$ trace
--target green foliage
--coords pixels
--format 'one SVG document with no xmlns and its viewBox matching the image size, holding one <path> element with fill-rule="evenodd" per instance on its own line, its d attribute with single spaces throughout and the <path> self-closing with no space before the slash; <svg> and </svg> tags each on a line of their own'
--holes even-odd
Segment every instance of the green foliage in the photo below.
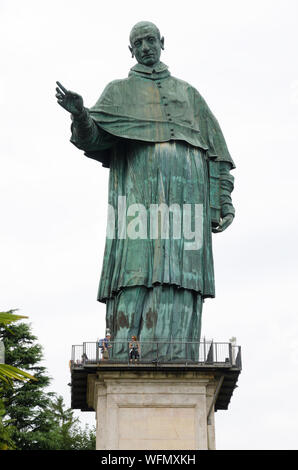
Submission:
<svg viewBox="0 0 298 470">
<path fill-rule="evenodd" d="M 4 402 L 0 397 L 0 450 L 14 450 L 15 448 L 12 436 L 14 429 L 13 427 L 9 425 L 9 423 L 4 424 L 3 419 L 3 418 L 5 414 L 5 409 Z M 2 393 L 2 389 L 0 387 L 0 394 Z"/>
<path fill-rule="evenodd" d="M 13 434 L 15 431 L 15 427 L 11 425 L 12 420 L 5 420 L 6 411 L 5 406 L 5 399 L 0 398 L 0 450 L 11 450 L 16 448 L 13 439 Z M 12 388 L 14 380 L 24 381 L 29 379 L 36 380 L 32 375 L 11 365 L 0 363 L 0 383 L 5 384 L 11 388 Z M 19 320 L 27 317 L 20 315 L 15 315 L 13 310 L 6 312 L 0 312 L 0 324 L 2 327 L 2 331 L 8 331 L 7 326 Z M 4 389 L 0 387 L 1 397 L 4 395 Z"/>
<path fill-rule="evenodd" d="M 16 367 L 21 367 L 31 374 L 34 374 L 36 381 L 15 382 L 13 387 L 3 384 L 3 397 L 5 401 L 6 414 L 3 418 L 4 425 L 13 425 L 12 437 L 17 449 L 26 449 L 31 448 L 32 436 L 34 430 L 39 429 L 46 433 L 50 430 L 51 426 L 48 409 L 54 394 L 45 393 L 44 389 L 50 384 L 50 380 L 45 373 L 45 368 L 38 365 L 42 359 L 42 347 L 34 342 L 38 339 L 30 332 L 30 326 L 24 323 L 16 325 L 12 325 L 8 328 L 0 326 L 0 336 L 4 342 L 5 348 L 5 360 L 6 364 Z"/>
<path fill-rule="evenodd" d="M 5 364 L 0 364 L 0 381 L 2 381 L 12 385 L 12 381 L 15 380 L 25 380 L 27 379 L 36 380 L 33 376 L 15 367 Z"/>
<path fill-rule="evenodd" d="M 63 400 L 62 396 L 56 396 L 52 402 L 50 407 L 52 423 L 51 429 L 47 435 L 39 435 L 38 440 L 38 448 L 44 450 L 95 450 L 95 429 L 90 429 L 87 424 L 83 430 L 79 424 L 79 419 L 74 417 L 74 412 L 71 408 L 66 409 Z"/>
<path fill-rule="evenodd" d="M 2 397 L 3 397 L 0 420 L 0 446 L 3 440 L 3 448 L 14 448 L 18 450 L 78 450 L 95 449 L 95 430 L 88 427 L 81 429 L 78 418 L 74 418 L 74 410 L 66 408 L 61 397 L 52 392 L 45 392 L 51 381 L 47 374 L 46 368 L 40 365 L 43 358 L 42 347 L 36 342 L 37 338 L 32 333 L 28 324 L 20 323 L 8 327 L 0 326 L 0 338 L 5 342 L 6 362 L 9 366 L 20 367 L 35 377 L 36 381 L 16 381 L 13 386 L 4 383 L 2 389 Z"/>
<path fill-rule="evenodd" d="M 0 324 L 4 325 L 2 326 L 7 326 L 12 323 L 21 319 L 29 318 L 27 316 L 19 315 L 14 314 L 14 312 L 18 310 L 14 309 L 6 312 L 0 312 Z"/>
<path fill-rule="evenodd" d="M 26 372 L 19 369 L 11 365 L 3 364 L 0 363 L 0 381 L 5 382 L 11 386 L 14 380 L 28 380 L 26 379 L 36 380 L 34 377 Z M 21 319 L 28 318 L 21 315 L 15 315 L 14 312 L 16 310 L 11 310 L 7 312 L 0 312 L 0 325 L 2 325 L 4 329 L 7 328 L 8 325 Z"/>
</svg>

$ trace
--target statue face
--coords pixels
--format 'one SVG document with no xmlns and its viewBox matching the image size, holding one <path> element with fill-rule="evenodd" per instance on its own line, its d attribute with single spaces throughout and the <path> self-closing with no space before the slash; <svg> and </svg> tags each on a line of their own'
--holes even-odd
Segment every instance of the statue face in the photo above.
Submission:
<svg viewBox="0 0 298 470">
<path fill-rule="evenodd" d="M 131 37 L 131 47 L 129 47 L 130 50 L 135 57 L 138 63 L 148 66 L 152 66 L 158 63 L 160 58 L 161 53 L 161 49 L 163 49 L 164 42 L 164 38 L 160 38 L 158 31 L 154 26 L 148 25 L 139 26 L 133 30 Z"/>
</svg>

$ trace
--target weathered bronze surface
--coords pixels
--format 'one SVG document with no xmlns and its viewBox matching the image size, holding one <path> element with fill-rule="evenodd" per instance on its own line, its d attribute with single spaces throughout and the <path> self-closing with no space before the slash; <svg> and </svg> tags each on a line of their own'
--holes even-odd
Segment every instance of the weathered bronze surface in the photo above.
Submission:
<svg viewBox="0 0 298 470">
<path fill-rule="evenodd" d="M 106 303 L 106 321 L 114 340 L 129 340 L 133 334 L 141 341 L 158 339 L 188 341 L 200 341 L 202 304 L 205 298 L 215 296 L 212 247 L 212 233 L 222 232 L 232 223 L 235 213 L 231 198 L 234 180 L 230 172 L 235 166 L 218 123 L 204 100 L 197 90 L 186 82 L 171 76 L 167 66 L 160 61 L 161 52 L 164 48 L 164 40 L 156 26 L 148 22 L 139 22 L 131 31 L 129 49 L 138 62 L 129 72 L 128 78 L 109 83 L 92 109 L 85 109 L 81 95 L 66 90 L 58 81 L 56 91 L 58 103 L 72 115 L 71 142 L 89 157 L 97 160 L 110 169 L 109 192 L 109 218 L 104 259 L 97 300 Z M 125 354 L 120 348 L 115 354 Z"/>
</svg>

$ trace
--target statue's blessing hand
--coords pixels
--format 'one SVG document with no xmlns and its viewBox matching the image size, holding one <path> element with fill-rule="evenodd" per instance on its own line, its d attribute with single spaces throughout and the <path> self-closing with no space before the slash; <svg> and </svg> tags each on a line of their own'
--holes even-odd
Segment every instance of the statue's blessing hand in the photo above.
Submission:
<svg viewBox="0 0 298 470">
<path fill-rule="evenodd" d="M 58 87 L 56 87 L 56 96 L 58 104 L 68 111 L 69 112 L 74 115 L 78 115 L 83 112 L 84 107 L 83 102 L 83 98 L 79 95 L 78 94 L 71 91 L 66 90 L 61 83 L 57 81 L 56 84 L 57 82 Z"/>
</svg>

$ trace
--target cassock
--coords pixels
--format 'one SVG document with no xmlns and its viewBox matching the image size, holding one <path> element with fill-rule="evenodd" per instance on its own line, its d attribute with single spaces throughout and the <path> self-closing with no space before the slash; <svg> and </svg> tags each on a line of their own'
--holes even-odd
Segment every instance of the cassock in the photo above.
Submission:
<svg viewBox="0 0 298 470">
<path fill-rule="evenodd" d="M 164 355 L 169 350 L 164 344 L 174 342 L 196 342 L 200 340 L 202 305 L 205 298 L 215 296 L 211 227 L 219 222 L 219 217 L 234 213 L 231 197 L 234 179 L 230 172 L 235 166 L 218 123 L 203 98 L 195 88 L 183 81 L 171 76 L 167 66 L 160 62 L 155 68 L 137 64 L 130 70 L 129 77 L 109 83 L 94 106 L 73 119 L 71 142 L 85 152 L 86 156 L 97 160 L 109 169 L 109 216 L 105 250 L 98 293 L 98 301 L 106 303 L 106 326 L 110 329 L 113 341 L 120 342 L 113 349 L 115 358 L 125 354 L 127 341 L 134 335 L 143 343 L 143 357 L 152 350 L 152 342 L 163 342 Z M 185 353 L 181 349 L 175 353 L 178 358 Z"/>
</svg>

